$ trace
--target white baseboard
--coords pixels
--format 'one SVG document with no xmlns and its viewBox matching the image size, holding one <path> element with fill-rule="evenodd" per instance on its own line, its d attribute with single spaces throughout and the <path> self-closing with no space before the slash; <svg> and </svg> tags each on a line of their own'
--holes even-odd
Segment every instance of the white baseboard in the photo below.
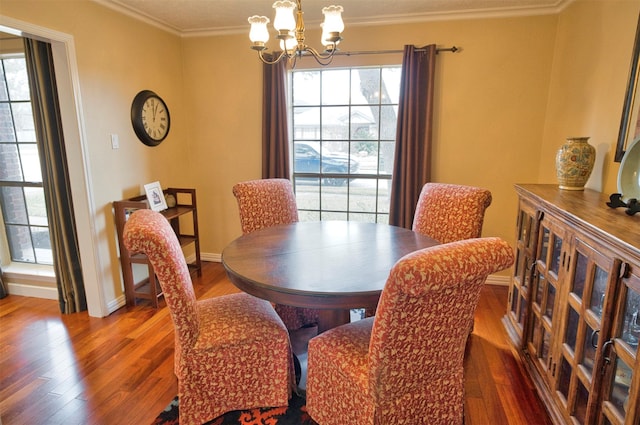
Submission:
<svg viewBox="0 0 640 425">
<path fill-rule="evenodd" d="M 41 298 L 45 299 L 58 300 L 58 293 L 57 288 L 46 287 L 34 285 L 11 282 L 7 282 L 7 288 L 10 295 L 24 296 L 28 297 Z"/>
</svg>

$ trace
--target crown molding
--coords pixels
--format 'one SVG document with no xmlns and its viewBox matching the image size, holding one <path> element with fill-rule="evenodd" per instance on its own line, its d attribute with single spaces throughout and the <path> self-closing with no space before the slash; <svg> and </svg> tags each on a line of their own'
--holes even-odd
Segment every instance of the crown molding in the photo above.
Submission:
<svg viewBox="0 0 640 425">
<path fill-rule="evenodd" d="M 475 9 L 452 12 L 431 12 L 420 14 L 392 14 L 373 18 L 353 19 L 345 19 L 345 25 L 350 26 L 378 26 L 440 21 L 504 18 L 530 16 L 558 14 L 576 0 L 557 0 L 554 4 L 543 6 L 532 5 L 498 8 L 489 10 L 485 9 Z M 92 1 L 122 14 L 178 36 L 187 38 L 242 34 L 248 31 L 247 25 L 213 28 L 207 28 L 188 30 L 182 30 L 162 20 L 141 12 L 121 3 L 105 0 L 92 0 Z M 319 22 L 308 21 L 307 26 L 319 24 Z"/>
</svg>

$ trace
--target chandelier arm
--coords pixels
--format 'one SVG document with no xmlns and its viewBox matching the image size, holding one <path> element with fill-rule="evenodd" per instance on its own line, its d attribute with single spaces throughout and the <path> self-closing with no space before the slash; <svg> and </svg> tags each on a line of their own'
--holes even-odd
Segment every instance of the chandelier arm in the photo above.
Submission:
<svg viewBox="0 0 640 425">
<path fill-rule="evenodd" d="M 324 54 L 319 53 L 318 51 L 311 47 L 305 45 L 305 49 L 301 55 L 308 52 L 319 64 L 323 65 L 327 65 L 331 63 L 334 56 L 337 50 L 336 46 L 334 44 L 333 47 Z"/>
<path fill-rule="evenodd" d="M 281 61 L 285 56 L 288 57 L 290 56 L 286 54 L 286 51 L 281 51 L 277 58 L 273 60 L 266 59 L 262 52 L 262 50 L 260 50 L 259 52 L 258 50 L 258 55 L 261 61 L 266 64 L 271 65 L 273 65 Z"/>
</svg>

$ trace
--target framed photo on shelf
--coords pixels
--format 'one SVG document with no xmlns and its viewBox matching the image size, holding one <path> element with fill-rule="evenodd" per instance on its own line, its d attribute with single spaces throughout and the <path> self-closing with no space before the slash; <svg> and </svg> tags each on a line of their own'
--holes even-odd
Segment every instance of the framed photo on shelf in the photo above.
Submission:
<svg viewBox="0 0 640 425">
<path fill-rule="evenodd" d="M 158 181 L 147 184 L 145 184 L 144 187 L 146 194 L 150 207 L 154 211 L 162 211 L 168 208 L 166 203 L 162 189 Z"/>
</svg>

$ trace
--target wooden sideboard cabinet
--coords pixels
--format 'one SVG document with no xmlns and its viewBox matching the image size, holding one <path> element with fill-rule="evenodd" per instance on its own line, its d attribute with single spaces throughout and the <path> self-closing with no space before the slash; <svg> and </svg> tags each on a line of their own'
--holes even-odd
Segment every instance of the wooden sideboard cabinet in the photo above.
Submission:
<svg viewBox="0 0 640 425">
<path fill-rule="evenodd" d="M 515 349 L 532 379 L 555 424 L 640 425 L 640 364 L 638 348 L 640 335 L 640 215 L 630 216 L 622 210 L 607 207 L 608 196 L 592 190 L 576 191 L 561 190 L 555 185 L 516 185 L 519 200 L 516 230 L 516 262 L 510 285 L 507 312 L 503 321 Z"/>
<path fill-rule="evenodd" d="M 127 306 L 135 306 L 137 298 L 150 300 L 154 307 L 158 308 L 158 299 L 163 293 L 156 278 L 152 266 L 145 254 L 131 254 L 124 245 L 122 237 L 125 223 L 130 214 L 139 209 L 149 209 L 149 204 L 145 195 L 113 202 L 117 234 L 119 243 L 120 257 Z M 183 248 L 192 245 L 195 252 L 195 258 L 188 265 L 191 272 L 195 272 L 199 277 L 202 273 L 199 240 L 196 198 L 196 189 L 169 188 L 162 191 L 165 195 L 172 194 L 176 200 L 175 206 L 160 212 L 169 221 Z M 134 270 L 134 264 L 142 264 L 147 266 L 148 272 L 146 277 L 136 280 Z M 186 230 L 181 227 L 181 220 L 186 220 L 188 225 Z"/>
</svg>

